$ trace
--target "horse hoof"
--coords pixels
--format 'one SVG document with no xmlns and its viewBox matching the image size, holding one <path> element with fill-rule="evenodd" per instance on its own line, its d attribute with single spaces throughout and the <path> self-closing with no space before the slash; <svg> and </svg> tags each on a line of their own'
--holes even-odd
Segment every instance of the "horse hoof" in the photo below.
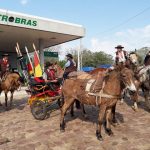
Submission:
<svg viewBox="0 0 150 150">
<path fill-rule="evenodd" d="M 111 124 L 115 127 L 119 125 L 118 121 L 115 119 L 113 119 Z"/>
<path fill-rule="evenodd" d="M 136 112 L 139 110 L 133 106 L 130 107 Z"/>
<path fill-rule="evenodd" d="M 96 136 L 99 141 L 103 141 L 103 139 L 99 131 L 97 129 L 96 134 Z"/>
<path fill-rule="evenodd" d="M 117 122 L 112 122 L 112 126 L 115 127 L 116 127 L 120 124 Z"/>
<path fill-rule="evenodd" d="M 61 129 L 60 127 L 60 131 L 61 133 L 65 132 L 65 129 Z"/>
<path fill-rule="evenodd" d="M 106 129 L 106 133 L 110 136 L 113 136 L 113 133 L 111 129 Z"/>
<path fill-rule="evenodd" d="M 118 104 L 123 105 L 124 103 L 124 101 L 120 101 L 120 103 Z"/>
<path fill-rule="evenodd" d="M 103 141 L 103 138 L 102 137 L 98 137 L 96 138 L 100 141 Z"/>
<path fill-rule="evenodd" d="M 103 141 L 102 135 L 101 137 L 97 137 L 97 138 L 99 141 Z"/>
<path fill-rule="evenodd" d="M 65 131 L 65 125 L 64 124 L 60 124 L 60 131 L 63 132 Z"/>
</svg>

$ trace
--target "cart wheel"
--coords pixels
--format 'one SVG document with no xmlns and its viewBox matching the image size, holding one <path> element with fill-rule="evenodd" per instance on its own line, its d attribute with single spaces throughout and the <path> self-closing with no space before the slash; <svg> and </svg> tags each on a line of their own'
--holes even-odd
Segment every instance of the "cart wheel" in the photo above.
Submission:
<svg viewBox="0 0 150 150">
<path fill-rule="evenodd" d="M 40 120 L 44 120 L 47 114 L 46 103 L 42 101 L 38 100 L 35 100 L 31 106 L 31 112 L 35 119 Z"/>
</svg>

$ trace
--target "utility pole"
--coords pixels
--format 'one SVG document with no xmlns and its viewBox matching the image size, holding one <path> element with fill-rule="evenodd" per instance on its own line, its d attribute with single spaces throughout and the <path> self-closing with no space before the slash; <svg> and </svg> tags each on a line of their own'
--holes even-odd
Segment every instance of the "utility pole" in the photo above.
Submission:
<svg viewBox="0 0 150 150">
<path fill-rule="evenodd" d="M 80 45 L 78 49 L 78 63 L 77 70 L 80 71 L 81 69 L 81 64 L 80 59 L 81 61 L 80 56 L 82 48 L 82 39 L 80 39 Z"/>
<path fill-rule="evenodd" d="M 80 47 L 81 45 L 80 50 L 80 59 L 81 63 L 80 70 L 82 70 L 83 65 L 82 61 L 83 55 L 83 50 L 82 39 L 80 39 Z"/>
</svg>

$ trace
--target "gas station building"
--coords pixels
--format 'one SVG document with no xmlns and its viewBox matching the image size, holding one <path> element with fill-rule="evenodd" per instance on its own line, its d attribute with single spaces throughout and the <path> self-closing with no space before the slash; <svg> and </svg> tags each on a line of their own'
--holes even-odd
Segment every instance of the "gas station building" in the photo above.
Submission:
<svg viewBox="0 0 150 150">
<path fill-rule="evenodd" d="M 18 42 L 22 53 L 26 55 L 25 48 L 26 45 L 30 53 L 34 51 L 32 44 L 34 43 L 36 47 L 39 51 L 40 52 L 40 56 L 41 64 L 44 64 L 44 53 L 43 49 L 60 44 L 74 40 L 82 38 L 85 36 L 85 29 L 83 26 L 75 24 L 59 21 L 40 17 L 28 15 L 20 13 L 0 9 L 0 59 L 2 54 L 2 53 L 6 53 L 10 54 L 9 59 L 11 63 L 11 66 L 15 68 L 17 63 L 17 55 L 15 47 L 17 42 Z"/>
</svg>

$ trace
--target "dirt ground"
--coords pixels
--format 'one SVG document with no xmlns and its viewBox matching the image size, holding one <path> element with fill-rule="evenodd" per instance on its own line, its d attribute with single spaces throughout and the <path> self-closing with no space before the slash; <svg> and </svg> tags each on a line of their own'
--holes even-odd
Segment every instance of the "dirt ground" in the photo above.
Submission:
<svg viewBox="0 0 150 150">
<path fill-rule="evenodd" d="M 71 118 L 69 113 L 67 113 L 66 118 L 66 130 L 64 133 L 60 133 L 59 126 L 60 110 L 51 113 L 49 118 L 45 119 L 47 120 L 39 121 L 34 119 L 30 111 L 30 108 L 27 104 L 28 95 L 24 91 L 20 91 L 15 93 L 14 100 L 14 104 L 12 109 L 8 111 L 5 111 L 4 107 L 0 107 L 0 150 L 150 150 L 150 112 L 146 109 L 145 104 L 141 96 L 140 98 L 139 105 L 139 112 L 134 112 L 131 107 L 131 101 L 127 99 L 123 105 L 117 104 L 117 112 L 116 114 L 119 125 L 116 127 L 112 127 L 113 133 L 114 131 L 114 136 L 110 137 L 105 133 L 104 128 L 102 128 L 102 134 L 104 139 L 103 143 L 97 140 L 95 134 L 98 111 L 97 108 L 93 107 L 86 106 L 86 110 L 88 117 L 86 119 L 82 117 L 82 112 L 79 110 L 75 110 L 75 117 Z M 0 98 L 1 101 L 4 102 L 4 97 L 3 94 Z"/>
</svg>

